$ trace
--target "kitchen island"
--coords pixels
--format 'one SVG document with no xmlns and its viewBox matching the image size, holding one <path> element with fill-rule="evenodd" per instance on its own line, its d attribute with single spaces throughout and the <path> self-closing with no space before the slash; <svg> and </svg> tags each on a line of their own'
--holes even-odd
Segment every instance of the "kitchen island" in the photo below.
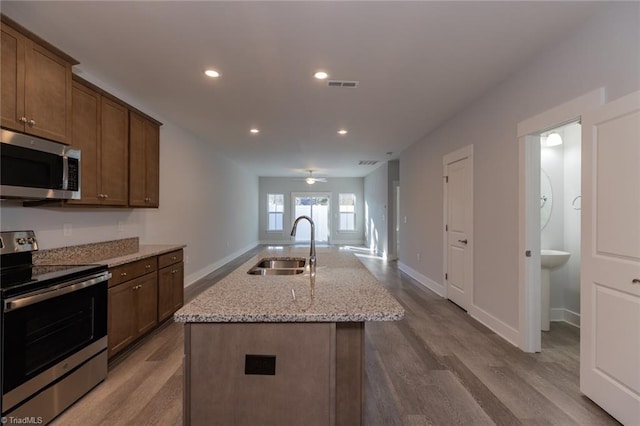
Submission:
<svg viewBox="0 0 640 426">
<path fill-rule="evenodd" d="M 398 321 L 405 315 L 402 307 L 361 263 L 351 251 L 339 248 L 318 248 L 317 254 L 318 265 L 314 274 L 307 268 L 295 271 L 291 268 L 290 275 L 250 275 L 247 271 L 268 272 L 255 268 L 264 259 L 304 259 L 309 251 L 303 248 L 267 248 L 178 311 L 173 319 L 185 323 L 185 369 L 184 406 L 185 424 L 214 424 L 349 425 L 362 424 L 364 360 L 364 321 Z"/>
</svg>

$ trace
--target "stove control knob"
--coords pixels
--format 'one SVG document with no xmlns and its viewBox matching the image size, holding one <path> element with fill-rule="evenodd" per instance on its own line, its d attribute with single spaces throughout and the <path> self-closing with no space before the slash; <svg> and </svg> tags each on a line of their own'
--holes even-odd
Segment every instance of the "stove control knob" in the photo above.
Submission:
<svg viewBox="0 0 640 426">
<path fill-rule="evenodd" d="M 17 244 L 19 245 L 23 245 L 27 243 L 27 240 L 24 238 L 18 238 L 17 240 Z"/>
<path fill-rule="evenodd" d="M 31 244 L 35 244 L 36 241 L 34 237 L 28 237 L 27 240 L 28 243 Z"/>
</svg>

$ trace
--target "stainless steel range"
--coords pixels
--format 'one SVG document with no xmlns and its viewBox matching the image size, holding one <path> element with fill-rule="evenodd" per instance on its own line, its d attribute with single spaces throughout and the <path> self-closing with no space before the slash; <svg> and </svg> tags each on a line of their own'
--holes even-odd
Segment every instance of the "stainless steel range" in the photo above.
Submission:
<svg viewBox="0 0 640 426">
<path fill-rule="evenodd" d="M 32 264 L 32 253 L 38 249 L 34 231 L 0 232 L 0 278 L 2 313 L 0 320 L 1 335 L 0 342 L 1 367 L 0 371 L 2 396 L 0 411 L 8 424 L 25 419 L 40 423 L 47 423 L 104 379 L 107 371 L 107 282 L 111 275 L 105 265 L 56 265 L 40 266 Z"/>
</svg>

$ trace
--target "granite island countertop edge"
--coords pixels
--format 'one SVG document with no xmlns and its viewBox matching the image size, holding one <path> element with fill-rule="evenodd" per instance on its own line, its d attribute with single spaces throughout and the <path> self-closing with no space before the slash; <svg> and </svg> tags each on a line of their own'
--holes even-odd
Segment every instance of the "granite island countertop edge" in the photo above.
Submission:
<svg viewBox="0 0 640 426">
<path fill-rule="evenodd" d="M 294 322 L 339 322 L 394 321 L 404 319 L 404 309 L 357 258 L 353 253 L 333 248 L 318 249 L 319 266 L 313 284 L 308 269 L 303 275 L 289 276 L 250 276 L 246 272 L 261 259 L 267 257 L 308 257 L 308 248 L 287 248 L 276 251 L 265 249 L 237 268 L 219 282 L 202 293 L 174 314 L 174 321 L 189 323 L 223 323 Z"/>
</svg>

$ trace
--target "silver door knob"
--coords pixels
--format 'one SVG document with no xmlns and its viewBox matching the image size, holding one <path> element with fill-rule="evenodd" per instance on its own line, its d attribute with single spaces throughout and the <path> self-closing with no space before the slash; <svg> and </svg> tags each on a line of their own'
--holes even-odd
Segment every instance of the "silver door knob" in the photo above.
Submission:
<svg viewBox="0 0 640 426">
<path fill-rule="evenodd" d="M 459 242 L 466 245 L 468 242 L 468 240 L 466 239 L 462 240 L 458 240 L 458 242 Z"/>
<path fill-rule="evenodd" d="M 636 278 L 632 280 L 632 284 L 640 284 L 640 279 Z"/>
</svg>

